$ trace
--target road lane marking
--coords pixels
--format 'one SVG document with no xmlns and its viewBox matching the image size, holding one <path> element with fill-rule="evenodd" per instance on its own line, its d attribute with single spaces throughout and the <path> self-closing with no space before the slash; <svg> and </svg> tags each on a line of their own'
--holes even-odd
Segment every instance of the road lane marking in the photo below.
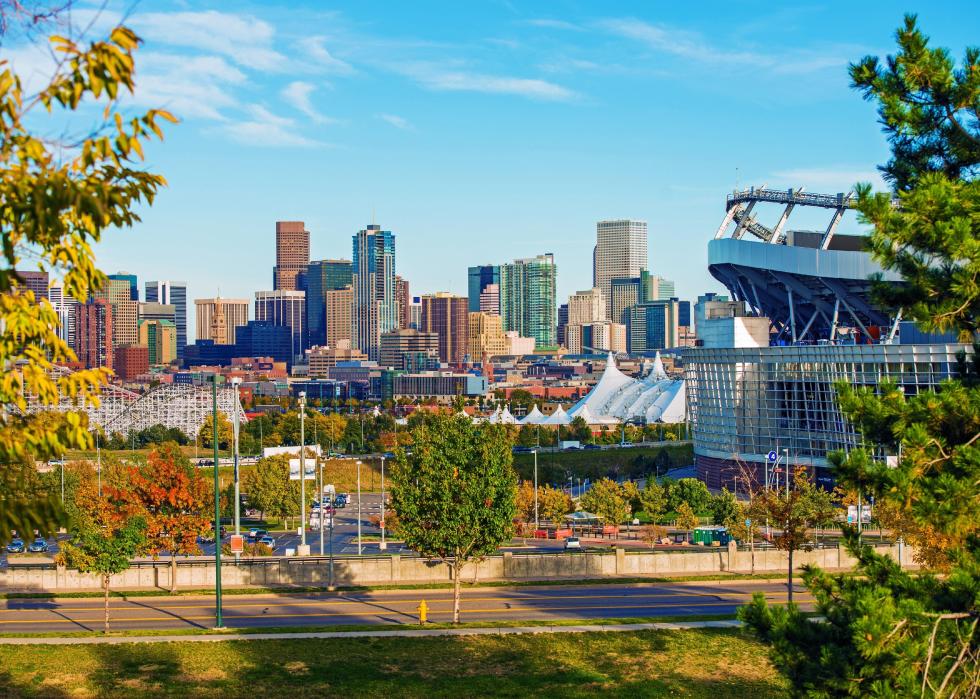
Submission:
<svg viewBox="0 0 980 699">
<path fill-rule="evenodd" d="M 616 605 L 551 607 L 540 609 L 533 607 L 511 607 L 488 609 L 462 609 L 463 614 L 488 614 L 518 612 L 529 613 L 538 611 L 542 613 L 558 611 L 604 611 L 626 609 L 659 609 L 680 608 L 699 609 L 705 607 L 728 607 L 736 605 L 729 602 L 703 602 L 690 604 L 640 605 Z M 359 616 L 380 617 L 390 613 L 414 619 L 417 615 L 411 610 L 381 610 L 374 612 L 310 611 L 291 613 L 263 614 L 229 614 L 225 608 L 225 620 L 263 619 L 281 619 L 303 617 L 354 617 Z M 111 617 L 111 623 L 132 622 L 169 621 L 176 622 L 180 621 L 189 622 L 214 619 L 214 615 L 194 616 L 168 615 L 144 617 Z M 77 625 L 87 623 L 99 623 L 104 617 L 98 616 L 91 618 L 8 620 L 0 620 L 0 624 L 12 625 L 29 624 Z M 431 614 L 452 614 L 451 606 L 446 609 L 435 609 Z M 771 604 L 782 605 L 787 602 L 773 600 Z"/>
</svg>

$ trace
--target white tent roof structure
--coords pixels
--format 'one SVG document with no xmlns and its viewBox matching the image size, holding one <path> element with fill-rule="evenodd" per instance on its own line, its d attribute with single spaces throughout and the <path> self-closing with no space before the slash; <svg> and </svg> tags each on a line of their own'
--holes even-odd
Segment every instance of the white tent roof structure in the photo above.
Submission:
<svg viewBox="0 0 980 699">
<path fill-rule="evenodd" d="M 535 404 L 530 412 L 527 413 L 524 418 L 520 420 L 520 424 L 525 425 L 537 425 L 541 424 L 545 421 L 546 417 L 538 408 L 536 404 Z"/>
<path fill-rule="evenodd" d="M 622 373 L 616 366 L 614 356 L 610 353 L 604 373 L 594 388 L 568 411 L 569 418 L 581 416 L 590 424 L 609 424 L 634 419 L 641 419 L 647 422 L 679 423 L 684 421 L 686 412 L 686 400 L 684 379 L 669 379 L 658 352 L 650 371 L 641 373 L 642 378 L 632 378 Z"/>
<path fill-rule="evenodd" d="M 557 409 L 540 424 L 549 425 L 566 425 L 570 424 L 571 420 L 569 416 L 564 410 L 560 404 Z"/>
<path fill-rule="evenodd" d="M 519 421 L 513 415 L 509 410 L 509 405 L 499 414 L 498 422 L 501 424 L 518 424 Z"/>
</svg>

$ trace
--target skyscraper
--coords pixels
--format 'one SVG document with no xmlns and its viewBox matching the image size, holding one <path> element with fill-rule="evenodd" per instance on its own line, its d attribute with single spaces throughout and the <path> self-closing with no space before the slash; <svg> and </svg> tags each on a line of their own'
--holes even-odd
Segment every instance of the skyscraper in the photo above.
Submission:
<svg viewBox="0 0 980 699">
<path fill-rule="evenodd" d="M 175 326 L 167 320 L 152 320 L 144 319 L 139 322 L 139 344 L 148 348 L 148 362 L 150 366 L 170 364 L 176 357 L 176 349 L 177 343 Z"/>
<path fill-rule="evenodd" d="M 538 348 L 556 346 L 556 267 L 553 255 L 549 253 L 532 258 L 522 259 L 500 266 L 500 308 L 505 332 L 514 331 L 525 337 L 533 338 Z"/>
<path fill-rule="evenodd" d="M 163 304 L 169 304 L 175 306 L 175 322 L 177 337 L 177 359 L 183 359 L 183 349 L 187 342 L 187 295 L 186 282 L 180 281 L 147 281 L 145 285 L 145 300 L 149 303 L 153 302 Z"/>
<path fill-rule="evenodd" d="M 479 312 L 495 314 L 500 315 L 500 288 L 499 284 L 495 283 L 486 285 L 480 294 L 479 303 Z"/>
<path fill-rule="evenodd" d="M 678 346 L 680 311 L 678 299 L 639 302 L 625 311 L 627 322 L 626 337 L 629 353 L 645 353 Z"/>
<path fill-rule="evenodd" d="M 501 317 L 497 314 L 476 312 L 468 314 L 468 351 L 472 361 L 482 361 L 485 355 L 487 358 L 506 354 L 508 350 L 508 342 L 503 330 Z"/>
<path fill-rule="evenodd" d="M 352 344 L 375 362 L 379 358 L 381 334 L 396 329 L 399 323 L 395 283 L 395 235 L 390 231 L 384 231 L 377 225 L 372 224 L 355 234 L 352 239 L 353 247 L 353 271 Z"/>
<path fill-rule="evenodd" d="M 469 312 L 481 312 L 480 301 L 481 295 L 489 285 L 494 284 L 500 285 L 500 267 L 493 265 L 481 265 L 468 268 L 468 308 Z"/>
<path fill-rule="evenodd" d="M 605 298 L 601 290 L 597 288 L 579 291 L 569 296 L 567 324 L 585 324 L 605 321 L 607 311 Z"/>
<path fill-rule="evenodd" d="M 116 349 L 120 347 L 137 343 L 139 301 L 132 300 L 132 285 L 135 281 L 135 276 L 131 275 L 124 277 L 118 275 L 110 275 L 102 288 L 94 294 L 94 298 L 104 300 L 112 305 L 113 317 L 113 344 Z"/>
<path fill-rule="evenodd" d="M 139 301 L 139 295 L 137 275 L 128 273 L 123 271 L 121 271 L 107 276 L 111 280 L 123 281 L 129 284 L 129 300 L 134 301 Z"/>
<path fill-rule="evenodd" d="M 351 344 L 353 290 L 351 284 L 341 289 L 329 290 L 325 293 L 325 344 L 331 348 L 339 348 L 342 342 L 349 348 Z"/>
<path fill-rule="evenodd" d="M 255 291 L 255 320 L 269 322 L 278 326 L 288 327 L 291 334 L 290 349 L 291 363 L 304 353 L 305 292 L 294 290 L 275 290 L 273 291 Z"/>
<path fill-rule="evenodd" d="M 594 261 L 593 286 L 600 288 L 606 300 L 607 314 L 615 322 L 620 322 L 612 313 L 611 280 L 615 278 L 639 277 L 641 269 L 648 268 L 648 246 L 647 223 L 642 221 L 624 220 L 611 220 L 597 222 L 597 241 L 594 250 Z"/>
<path fill-rule="evenodd" d="M 327 337 L 328 332 L 326 324 L 326 296 L 328 292 L 343 289 L 350 286 L 352 282 L 352 261 L 343 259 L 327 259 L 310 262 L 303 277 L 303 289 L 306 293 L 306 347 L 328 344 Z"/>
<path fill-rule="evenodd" d="M 43 298 L 48 298 L 49 277 L 48 273 L 34 270 L 16 270 L 15 274 L 20 280 L 14 283 L 20 287 L 34 292 L 35 299 L 39 302 Z"/>
<path fill-rule="evenodd" d="M 400 329 L 382 334 L 380 342 L 379 364 L 398 370 L 411 371 L 424 370 L 430 368 L 430 364 L 438 365 L 440 340 L 435 332 L 425 332 L 413 329 Z"/>
<path fill-rule="evenodd" d="M 404 279 L 398 274 L 395 278 L 396 290 L 396 301 L 398 305 L 398 327 L 402 329 L 406 329 L 411 327 L 411 302 L 410 285 L 408 280 Z"/>
<path fill-rule="evenodd" d="M 112 306 L 108 301 L 101 299 L 94 299 L 85 304 L 80 304 L 76 310 L 75 342 L 73 348 L 80 363 L 86 368 L 113 367 L 114 361 L 112 327 Z"/>
<path fill-rule="evenodd" d="M 302 221 L 277 221 L 276 226 L 276 264 L 273 271 L 273 290 L 297 290 L 296 278 L 298 274 L 305 272 L 309 263 L 310 235 Z"/>
<path fill-rule="evenodd" d="M 217 344 L 235 344 L 236 338 L 236 328 L 245 325 L 249 319 L 249 308 L 252 304 L 246 299 L 229 299 L 217 297 L 216 298 L 195 299 L 196 319 L 196 339 L 212 340 Z M 223 343 L 213 335 L 215 309 L 220 302 L 224 317 L 225 337 Z"/>
<path fill-rule="evenodd" d="M 438 334 L 439 361 L 450 363 L 461 363 L 468 351 L 468 302 L 466 297 L 457 296 L 444 292 L 438 292 L 434 294 L 422 296 L 422 314 L 420 330 Z"/>
</svg>

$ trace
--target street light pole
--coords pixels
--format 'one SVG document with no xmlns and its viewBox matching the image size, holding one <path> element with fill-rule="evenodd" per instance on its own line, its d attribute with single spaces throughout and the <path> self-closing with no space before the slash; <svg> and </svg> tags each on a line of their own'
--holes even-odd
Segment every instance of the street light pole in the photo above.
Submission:
<svg viewBox="0 0 980 699">
<path fill-rule="evenodd" d="M 535 526 L 535 530 L 539 529 L 538 487 L 538 474 L 537 453 L 537 449 L 534 452 L 534 506 Z"/>
<path fill-rule="evenodd" d="M 219 376 L 216 372 L 212 377 L 212 398 L 213 406 L 212 425 L 214 489 L 214 529 L 215 551 L 215 585 L 216 607 L 216 619 L 215 628 L 223 628 L 222 611 L 221 566 L 220 507 L 218 460 L 219 456 L 219 438 L 217 396 L 217 388 Z"/>
<path fill-rule="evenodd" d="M 301 446 L 300 455 L 301 504 L 300 522 L 301 526 L 301 546 L 306 547 L 306 522 L 305 477 L 305 415 L 306 395 L 305 391 L 299 393 Z"/>
<path fill-rule="evenodd" d="M 319 549 L 321 558 L 324 553 L 324 537 L 326 506 L 324 495 L 324 473 L 323 475 L 324 462 L 321 457 L 319 464 L 319 473 L 320 477 L 318 498 L 319 502 Z"/>
<path fill-rule="evenodd" d="M 100 499 L 102 495 L 101 468 L 101 458 L 100 439 L 100 435 L 99 431 L 96 431 L 97 453 L 97 464 L 98 486 L 98 492 Z"/>
<path fill-rule="evenodd" d="M 361 468 L 362 462 L 357 459 L 357 493 L 358 497 L 357 508 L 357 528 L 358 550 L 358 555 L 362 555 L 362 546 L 361 497 Z"/>
<path fill-rule="evenodd" d="M 239 387 L 241 380 L 238 376 L 231 379 L 234 390 L 233 421 L 233 435 L 234 439 L 233 452 L 234 505 L 234 532 L 236 536 L 240 536 L 241 532 L 240 521 L 240 504 L 239 441 L 240 430 L 239 399 Z M 236 553 L 236 560 L 238 560 L 240 554 Z"/>
<path fill-rule="evenodd" d="M 789 473 L 788 448 L 783 448 L 784 457 L 785 479 L 785 492 L 788 498 L 790 490 Z"/>
<path fill-rule="evenodd" d="M 382 454 L 381 459 L 381 535 L 380 550 L 386 550 L 386 542 L 385 538 L 386 526 L 385 518 L 386 514 L 384 467 L 385 462 L 385 458 Z"/>
</svg>

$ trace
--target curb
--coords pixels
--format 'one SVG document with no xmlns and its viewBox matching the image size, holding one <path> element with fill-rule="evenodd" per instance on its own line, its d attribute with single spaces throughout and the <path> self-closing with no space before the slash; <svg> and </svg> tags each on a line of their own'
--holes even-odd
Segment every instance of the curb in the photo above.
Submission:
<svg viewBox="0 0 980 699">
<path fill-rule="evenodd" d="M 99 637 L 42 637 L 0 638 L 0 645 L 76 645 L 168 643 L 319 639 L 366 638 L 409 638 L 496 635 L 515 635 L 559 633 L 631 632 L 651 630 L 685 630 L 707 628 L 738 628 L 743 624 L 736 620 L 717 620 L 713 621 L 672 622 L 656 622 L 629 624 L 507 627 L 488 627 L 376 631 L 304 632 L 288 633 L 223 634 Z"/>
</svg>

